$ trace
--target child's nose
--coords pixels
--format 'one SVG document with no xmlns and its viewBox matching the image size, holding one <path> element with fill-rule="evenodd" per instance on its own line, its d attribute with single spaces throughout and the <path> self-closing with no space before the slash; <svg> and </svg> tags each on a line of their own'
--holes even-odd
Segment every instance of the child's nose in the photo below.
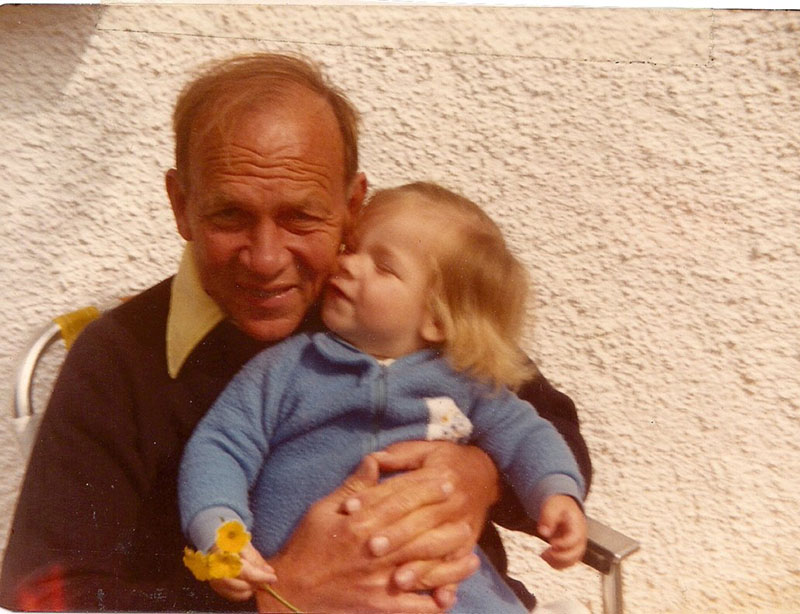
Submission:
<svg viewBox="0 0 800 614">
<path fill-rule="evenodd" d="M 338 256 L 338 267 L 337 276 L 349 278 L 353 278 L 357 267 L 356 258 L 354 254 L 342 254 Z"/>
</svg>

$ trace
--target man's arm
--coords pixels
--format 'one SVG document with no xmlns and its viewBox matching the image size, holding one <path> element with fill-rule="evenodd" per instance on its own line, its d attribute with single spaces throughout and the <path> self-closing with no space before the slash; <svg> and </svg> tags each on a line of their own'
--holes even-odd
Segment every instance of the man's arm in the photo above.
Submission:
<svg viewBox="0 0 800 614">
<path fill-rule="evenodd" d="M 55 386 L 34 447 L 18 501 L 10 538 L 5 554 L 0 587 L 3 605 L 13 608 L 54 609 L 114 609 L 137 605 L 137 595 L 152 608 L 148 587 L 138 585 L 124 569 L 126 553 L 136 526 L 136 517 L 150 473 L 141 456 L 130 384 L 121 370 L 125 360 L 114 353 L 119 344 L 108 335 L 108 326 L 89 325 L 68 354 Z M 126 603 L 116 601 L 117 594 L 126 594 Z"/>
</svg>

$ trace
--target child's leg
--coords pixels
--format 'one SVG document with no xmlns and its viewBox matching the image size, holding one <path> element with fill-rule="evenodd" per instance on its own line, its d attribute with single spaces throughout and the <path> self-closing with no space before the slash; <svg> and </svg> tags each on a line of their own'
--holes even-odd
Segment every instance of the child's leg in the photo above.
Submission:
<svg viewBox="0 0 800 614">
<path fill-rule="evenodd" d="M 457 592 L 457 600 L 455 605 L 449 612 L 453 614 L 590 614 L 589 609 L 572 598 L 566 598 L 551 602 L 538 604 L 530 613 L 502 578 L 479 548 L 475 550 L 481 560 L 481 565 L 477 571 L 466 580 L 461 583 Z"/>
<path fill-rule="evenodd" d="M 449 612 L 456 614 L 528 614 L 528 610 L 521 602 L 491 564 L 481 550 L 477 547 L 476 552 L 481 560 L 481 566 L 474 574 L 461 583 L 456 594 L 456 604 Z"/>
</svg>

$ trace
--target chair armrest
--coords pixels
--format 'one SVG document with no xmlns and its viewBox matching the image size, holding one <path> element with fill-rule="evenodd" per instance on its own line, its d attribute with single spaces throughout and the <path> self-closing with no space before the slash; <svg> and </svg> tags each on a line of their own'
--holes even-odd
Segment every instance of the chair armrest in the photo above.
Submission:
<svg viewBox="0 0 800 614">
<path fill-rule="evenodd" d="M 639 549 L 640 544 L 635 540 L 590 517 L 587 517 L 588 540 L 587 547 L 583 562 L 603 574 L 608 574 L 625 558 Z"/>
<path fill-rule="evenodd" d="M 22 353 L 17 365 L 14 380 L 13 414 L 16 419 L 31 416 L 36 413 L 33 407 L 32 396 L 35 371 L 42 357 L 51 345 L 61 339 L 68 350 L 72 343 L 88 323 L 97 318 L 105 307 L 101 308 L 88 306 L 54 318 L 35 333 Z"/>
<path fill-rule="evenodd" d="M 17 419 L 26 418 L 34 414 L 32 399 L 32 387 L 35 370 L 42 356 L 51 345 L 60 339 L 61 333 L 60 329 L 56 323 L 50 322 L 36 333 L 32 338 L 19 359 L 16 369 L 14 381 L 14 394 L 12 402 L 13 417 Z"/>
</svg>

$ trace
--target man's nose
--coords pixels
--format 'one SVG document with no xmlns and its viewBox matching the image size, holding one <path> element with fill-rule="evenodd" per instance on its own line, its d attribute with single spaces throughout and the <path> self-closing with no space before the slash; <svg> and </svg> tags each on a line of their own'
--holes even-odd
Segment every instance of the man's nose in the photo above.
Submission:
<svg viewBox="0 0 800 614">
<path fill-rule="evenodd" d="M 249 234 L 248 241 L 240 253 L 241 263 L 251 272 L 259 276 L 270 277 L 279 274 L 285 267 L 291 263 L 292 258 L 280 228 L 271 220 L 267 220 L 252 228 Z"/>
</svg>

